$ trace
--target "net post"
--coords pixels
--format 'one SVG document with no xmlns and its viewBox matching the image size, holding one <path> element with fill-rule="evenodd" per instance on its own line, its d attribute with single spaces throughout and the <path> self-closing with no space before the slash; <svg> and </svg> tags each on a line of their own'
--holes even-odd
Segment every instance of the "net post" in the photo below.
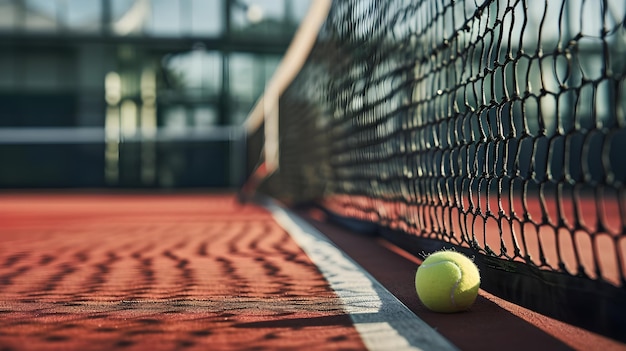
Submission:
<svg viewBox="0 0 626 351">
<path fill-rule="evenodd" d="M 271 174 L 279 168 L 279 96 L 278 91 L 270 86 L 265 92 L 263 97 L 264 111 L 264 140 L 264 155 L 267 173 Z"/>
</svg>

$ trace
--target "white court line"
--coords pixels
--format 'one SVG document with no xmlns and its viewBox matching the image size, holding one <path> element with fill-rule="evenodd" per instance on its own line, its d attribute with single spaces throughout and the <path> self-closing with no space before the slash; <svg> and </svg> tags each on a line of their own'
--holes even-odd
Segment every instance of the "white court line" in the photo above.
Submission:
<svg viewBox="0 0 626 351">
<path fill-rule="evenodd" d="M 338 248 L 325 236 L 304 220 L 272 201 L 268 200 L 264 204 L 272 213 L 276 222 L 284 228 L 298 244 L 318 268 L 342 301 L 365 345 L 371 350 L 458 350 L 454 346 L 418 317 L 367 272 Z"/>
</svg>

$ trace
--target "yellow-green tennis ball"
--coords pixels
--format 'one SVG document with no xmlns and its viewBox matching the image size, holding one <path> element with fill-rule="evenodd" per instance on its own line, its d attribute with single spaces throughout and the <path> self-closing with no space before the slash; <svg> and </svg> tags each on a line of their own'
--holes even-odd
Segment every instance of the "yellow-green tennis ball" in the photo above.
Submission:
<svg viewBox="0 0 626 351">
<path fill-rule="evenodd" d="M 474 302 L 477 296 L 480 284 L 480 277 L 478 269 L 471 259 L 460 253 L 452 251 L 439 251 L 428 256 L 418 268 L 415 278 L 415 286 L 419 298 L 426 307 L 436 312 L 452 313 L 467 310 Z"/>
</svg>

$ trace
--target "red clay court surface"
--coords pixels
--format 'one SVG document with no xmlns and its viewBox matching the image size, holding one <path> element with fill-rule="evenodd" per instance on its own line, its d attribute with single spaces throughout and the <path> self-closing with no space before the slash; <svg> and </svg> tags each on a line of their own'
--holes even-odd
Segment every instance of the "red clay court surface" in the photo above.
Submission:
<svg viewBox="0 0 626 351">
<path fill-rule="evenodd" d="M 252 205 L 240 206 L 231 195 L 0 194 L 0 350 L 76 350 L 97 349 L 160 350 L 183 349 L 215 350 L 224 349 L 259 350 L 293 349 L 298 350 L 358 350 L 367 348 L 337 295 L 312 261 L 266 209 Z M 413 288 L 413 276 L 420 261 L 380 239 L 359 236 L 328 224 L 319 216 L 312 214 L 308 219 L 414 312 L 461 350 L 531 349 L 544 350 L 574 349 L 626 350 L 626 345 L 542 316 L 498 299 L 483 292 L 470 312 L 446 315 L 429 312 L 418 301 Z"/>
</svg>

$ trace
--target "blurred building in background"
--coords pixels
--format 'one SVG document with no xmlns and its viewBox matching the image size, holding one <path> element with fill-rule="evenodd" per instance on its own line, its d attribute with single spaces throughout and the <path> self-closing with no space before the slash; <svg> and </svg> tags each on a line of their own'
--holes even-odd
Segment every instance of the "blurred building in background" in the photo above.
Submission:
<svg viewBox="0 0 626 351">
<path fill-rule="evenodd" d="M 306 0 L 0 0 L 0 188 L 101 187 L 139 188 L 222 187 L 234 185 L 240 176 L 237 161 L 237 125 L 243 121 L 276 68 L 309 4 Z"/>
</svg>

